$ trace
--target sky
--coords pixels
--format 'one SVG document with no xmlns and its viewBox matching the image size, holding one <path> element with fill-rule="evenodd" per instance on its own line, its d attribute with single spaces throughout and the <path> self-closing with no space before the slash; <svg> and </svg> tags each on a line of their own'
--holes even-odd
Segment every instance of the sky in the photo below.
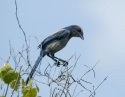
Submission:
<svg viewBox="0 0 125 97">
<path fill-rule="evenodd" d="M 89 65 L 94 65 L 99 59 L 99 63 L 96 68 L 96 75 L 97 75 L 96 79 L 100 82 L 106 76 L 108 76 L 108 79 L 97 91 L 96 97 L 124 97 L 125 93 L 124 91 L 125 83 L 125 76 L 124 78 L 125 72 L 125 34 L 125 1 L 123 0 L 50 0 L 52 1 L 46 0 L 17 0 L 18 4 L 18 13 L 21 24 L 27 35 L 30 40 L 30 45 L 31 51 L 30 51 L 32 63 L 35 61 L 39 53 L 37 46 L 44 38 L 53 33 L 59 29 L 69 25 L 76 24 L 81 26 L 84 32 L 85 41 L 75 38 L 71 39 L 66 47 L 58 53 L 56 55 L 60 57 L 68 59 L 72 54 L 76 53 L 77 56 L 81 55 L 78 64 Z M 8 58 L 9 50 L 9 39 L 11 42 L 11 44 L 16 51 L 21 50 L 22 46 L 24 43 L 24 38 L 22 33 L 18 27 L 17 22 L 15 16 L 15 9 L 14 0 L 0 0 L 0 13 L 1 11 L 0 20 L 0 45 L 1 43 L 0 52 L 0 64 L 4 64 L 5 60 Z M 51 59 L 46 58 L 42 61 L 45 63 Z"/>
</svg>

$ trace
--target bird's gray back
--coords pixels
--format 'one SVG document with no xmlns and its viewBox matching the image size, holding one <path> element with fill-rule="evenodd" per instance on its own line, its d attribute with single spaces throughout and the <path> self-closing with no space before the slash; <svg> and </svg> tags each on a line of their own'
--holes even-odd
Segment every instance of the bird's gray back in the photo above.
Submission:
<svg viewBox="0 0 125 97">
<path fill-rule="evenodd" d="M 44 49 L 45 49 L 47 45 L 53 43 L 54 41 L 61 40 L 67 38 L 68 39 L 70 35 L 70 31 L 69 30 L 61 29 L 61 30 L 57 32 L 50 36 L 49 36 L 45 39 L 44 40 L 38 47 Z"/>
</svg>

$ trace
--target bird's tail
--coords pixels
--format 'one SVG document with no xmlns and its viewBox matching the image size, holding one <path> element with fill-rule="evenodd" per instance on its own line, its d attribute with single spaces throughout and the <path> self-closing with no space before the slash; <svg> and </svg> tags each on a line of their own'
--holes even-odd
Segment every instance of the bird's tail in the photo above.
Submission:
<svg viewBox="0 0 125 97">
<path fill-rule="evenodd" d="M 36 61 L 34 66 L 33 67 L 26 81 L 26 85 L 27 85 L 29 81 L 32 77 L 38 66 L 40 62 L 45 55 L 45 52 L 43 51 L 41 51 L 39 56 Z"/>
</svg>

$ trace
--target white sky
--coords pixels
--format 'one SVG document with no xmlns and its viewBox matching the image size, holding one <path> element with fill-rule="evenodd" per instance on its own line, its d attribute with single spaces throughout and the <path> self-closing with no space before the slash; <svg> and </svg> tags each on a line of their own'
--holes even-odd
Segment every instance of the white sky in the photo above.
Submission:
<svg viewBox="0 0 125 97">
<path fill-rule="evenodd" d="M 82 55 L 81 59 L 79 60 L 79 64 L 95 64 L 99 59 L 100 62 L 96 69 L 97 74 L 99 81 L 108 75 L 109 76 L 108 80 L 98 89 L 96 97 L 124 97 L 125 93 L 124 91 L 125 83 L 125 56 L 125 0 L 61 0 L 63 1 L 55 0 L 51 1 L 47 0 L 46 1 L 38 0 L 18 0 L 19 12 L 19 17 L 22 25 L 28 36 L 31 40 L 31 58 L 33 64 L 39 53 L 39 50 L 37 50 L 37 45 L 46 37 L 55 31 L 61 28 L 72 24 L 76 24 L 80 25 L 83 29 L 85 34 L 85 40 L 83 41 L 79 39 L 72 39 L 69 43 L 66 48 L 56 55 L 65 58 L 69 58 L 72 54 L 77 53 L 77 55 Z M 15 17 L 15 11 L 14 0 L 6 1 L 8 0 L 2 0 L 0 3 L 0 13 L 1 11 L 0 20 L 0 42 L 1 46 L 0 51 L 0 57 L 7 58 L 9 53 L 9 40 L 11 41 L 12 45 L 15 49 L 20 50 L 23 43 L 23 36 L 20 30 L 17 25 Z M 34 37 L 38 38 L 39 42 L 37 42 Z M 5 63 L 0 59 L 0 64 Z M 45 58 L 46 62 L 49 58 Z"/>
</svg>

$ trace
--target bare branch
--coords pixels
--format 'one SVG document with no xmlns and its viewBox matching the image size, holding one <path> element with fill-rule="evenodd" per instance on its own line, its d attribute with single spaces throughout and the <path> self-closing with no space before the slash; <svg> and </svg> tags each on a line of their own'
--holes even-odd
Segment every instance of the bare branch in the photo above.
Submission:
<svg viewBox="0 0 125 97">
<path fill-rule="evenodd" d="M 14 85 L 13 91 L 12 92 L 11 97 L 13 96 L 16 86 L 17 85 L 20 78 L 20 75 L 18 75 L 18 76 Z M 20 74 L 22 69 L 22 65 L 20 68 L 19 74 Z"/>
<path fill-rule="evenodd" d="M 26 34 L 24 30 L 21 25 L 20 20 L 19 22 L 18 11 L 17 0 L 15 0 L 16 12 L 15 11 L 16 18 L 18 25 L 22 32 L 23 33 L 26 46 L 27 61 L 27 62 L 30 67 L 30 63 L 29 52 L 29 48 L 27 40 Z"/>
<path fill-rule="evenodd" d="M 9 84 L 7 84 L 7 88 L 5 93 L 5 97 L 7 96 L 7 93 L 9 88 Z"/>
<path fill-rule="evenodd" d="M 99 84 L 91 94 L 89 97 L 91 97 L 93 94 L 93 92 L 94 94 L 96 90 L 106 81 L 108 77 L 105 77 L 103 81 Z"/>
<path fill-rule="evenodd" d="M 88 73 L 92 71 L 94 74 L 94 79 L 95 77 L 95 73 L 94 68 L 96 67 L 97 63 L 92 67 L 86 66 L 88 69 L 81 77 L 77 78 L 74 77 L 73 73 L 77 64 L 77 62 L 79 58 L 79 56 L 76 60 L 75 64 L 68 64 L 67 66 L 63 66 L 57 67 L 56 65 L 52 65 L 48 64 L 48 65 L 45 69 L 43 73 L 42 73 L 40 69 L 36 72 L 45 80 L 41 80 L 44 81 L 39 83 L 49 86 L 47 87 L 50 88 L 50 95 L 48 96 L 53 97 L 76 97 L 82 93 L 84 92 L 82 91 L 86 92 L 92 96 L 90 97 L 94 97 L 95 95 L 95 93 L 97 89 L 94 89 L 95 85 L 94 87 L 93 83 L 88 81 L 84 79 L 84 76 L 88 74 Z M 89 85 L 89 87 L 84 86 L 85 84 Z M 75 88 L 78 88 L 82 90 L 78 90 Z M 72 56 L 70 59 L 71 60 Z M 39 82 L 38 80 L 37 82 Z"/>
</svg>

